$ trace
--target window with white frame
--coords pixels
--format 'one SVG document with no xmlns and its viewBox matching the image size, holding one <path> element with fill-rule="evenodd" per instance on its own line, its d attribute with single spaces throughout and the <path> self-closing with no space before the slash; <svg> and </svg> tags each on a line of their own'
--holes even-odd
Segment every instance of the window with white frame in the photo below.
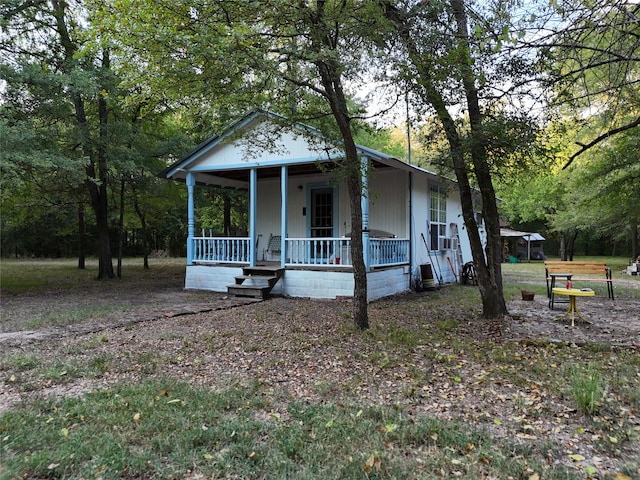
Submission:
<svg viewBox="0 0 640 480">
<path fill-rule="evenodd" d="M 430 250 L 440 250 L 440 237 L 446 237 L 446 192 L 443 186 L 432 185 L 430 189 Z"/>
</svg>

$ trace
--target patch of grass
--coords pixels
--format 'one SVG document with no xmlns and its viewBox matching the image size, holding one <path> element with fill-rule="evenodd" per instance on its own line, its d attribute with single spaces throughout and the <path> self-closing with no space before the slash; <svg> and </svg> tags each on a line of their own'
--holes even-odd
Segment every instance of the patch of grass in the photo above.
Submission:
<svg viewBox="0 0 640 480">
<path fill-rule="evenodd" d="M 605 388 L 603 375 L 595 365 L 590 363 L 585 366 L 572 365 L 569 369 L 570 380 L 573 397 L 580 411 L 588 415 L 592 415 L 598 412 Z"/>
<path fill-rule="evenodd" d="M 15 371 L 20 372 L 32 370 L 38 367 L 41 361 L 39 356 L 33 353 L 19 352 L 14 352 L 0 355 L 0 371 L 5 371 L 10 372 Z"/>
<path fill-rule="evenodd" d="M 87 350 L 91 350 L 104 343 L 109 343 L 109 336 L 105 333 L 100 333 L 95 336 L 83 344 L 82 347 Z"/>
<path fill-rule="evenodd" d="M 113 365 L 113 355 L 97 355 L 91 357 L 88 362 L 87 366 L 89 370 L 89 374 L 95 377 L 100 377 L 112 369 Z"/>
<path fill-rule="evenodd" d="M 133 360 L 136 365 L 138 365 L 141 371 L 146 374 L 153 374 L 157 372 L 160 366 L 164 361 L 164 360 L 157 355 L 150 352 L 144 352 L 137 354 Z"/>
<path fill-rule="evenodd" d="M 86 259 L 86 269 L 78 269 L 77 259 L 13 259 L 1 258 L 0 263 L 0 288 L 6 293 L 21 293 L 28 292 L 35 293 L 49 287 L 55 287 L 57 291 L 71 290 L 94 283 L 96 277 L 98 264 L 97 259 L 91 258 Z M 142 258 L 125 258 L 123 262 L 123 278 L 117 281 L 134 283 L 143 279 L 160 282 L 164 279 L 173 277 L 177 274 L 184 275 L 185 260 L 180 258 L 151 258 L 151 270 L 145 270 L 142 265 Z"/>
<path fill-rule="evenodd" d="M 449 319 L 439 320 L 435 322 L 435 326 L 438 331 L 442 333 L 446 333 L 455 330 L 458 326 L 458 320 L 451 318 Z"/>
<path fill-rule="evenodd" d="M 10 293 L 21 293 L 38 291 L 45 287 L 54 286 L 58 288 L 72 288 L 80 286 L 96 275 L 89 269 L 80 271 L 77 267 L 77 260 L 68 259 L 60 260 L 45 259 L 41 260 L 16 260 L 2 259 L 0 264 L 2 272 L 0 276 L 0 287 L 4 291 Z"/>
<path fill-rule="evenodd" d="M 408 349 L 412 349 L 416 347 L 420 342 L 420 338 L 415 331 L 404 328 L 399 327 L 396 325 L 388 331 L 387 338 L 389 344 Z"/>
<path fill-rule="evenodd" d="M 9 478 L 181 478 L 185 476 L 212 478 L 312 478 L 316 479 L 427 478 L 434 475 L 445 478 L 526 478 L 531 471 L 546 479 L 576 479 L 568 471 L 534 460 L 543 456 L 536 445 L 524 452 L 518 447 L 494 438 L 486 432 L 457 423 L 423 418 L 410 420 L 402 409 L 385 407 L 361 407 L 354 405 L 292 403 L 280 410 L 264 400 L 258 385 L 234 386 L 222 392 L 212 392 L 165 380 L 156 380 L 137 385 L 123 385 L 89 394 L 85 397 L 59 400 L 37 400 L 0 416 L 0 440 L 3 453 L 3 475 Z"/>
<path fill-rule="evenodd" d="M 43 377 L 51 383 L 60 384 L 68 383 L 74 379 L 84 376 L 85 370 L 75 362 L 64 360 L 60 360 L 48 365 L 44 368 L 42 373 Z"/>
<path fill-rule="evenodd" d="M 123 313 L 131 310 L 129 303 L 120 303 L 118 304 L 97 304 L 93 305 L 89 304 L 82 305 L 78 305 L 59 311 L 52 309 L 47 310 L 23 323 L 23 328 L 30 329 L 35 329 L 47 326 L 63 326 L 75 324 L 89 319 L 98 318 L 108 315 Z"/>
</svg>

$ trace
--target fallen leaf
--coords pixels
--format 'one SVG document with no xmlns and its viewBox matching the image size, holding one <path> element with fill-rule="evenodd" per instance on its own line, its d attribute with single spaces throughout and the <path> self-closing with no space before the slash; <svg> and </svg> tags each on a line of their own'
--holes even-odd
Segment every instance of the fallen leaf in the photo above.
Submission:
<svg viewBox="0 0 640 480">
<path fill-rule="evenodd" d="M 140 412 L 138 412 L 134 414 L 133 419 L 134 422 L 140 422 L 141 418 L 141 416 Z"/>
<path fill-rule="evenodd" d="M 579 454 L 570 454 L 569 457 L 570 458 L 575 461 L 581 461 L 585 460 L 585 457 Z"/>
<path fill-rule="evenodd" d="M 372 471 L 375 467 L 376 471 L 379 471 L 381 467 L 381 459 L 376 455 L 376 451 L 369 456 L 369 457 L 363 466 L 363 470 L 366 472 Z"/>
<path fill-rule="evenodd" d="M 618 472 L 613 476 L 613 480 L 633 480 L 633 479 L 625 474 L 621 473 L 622 472 Z"/>
</svg>

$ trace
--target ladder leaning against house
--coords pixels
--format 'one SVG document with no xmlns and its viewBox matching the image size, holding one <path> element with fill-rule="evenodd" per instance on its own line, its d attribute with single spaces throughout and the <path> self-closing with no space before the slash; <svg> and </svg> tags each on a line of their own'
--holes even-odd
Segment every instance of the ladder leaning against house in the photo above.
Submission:
<svg viewBox="0 0 640 480">
<path fill-rule="evenodd" d="M 459 236 L 458 225 L 455 223 L 451 223 L 450 225 L 452 236 L 452 247 L 454 254 L 454 259 L 455 263 L 456 271 L 460 273 L 459 278 L 461 278 L 461 274 L 464 264 L 461 249 L 461 245 Z"/>
</svg>

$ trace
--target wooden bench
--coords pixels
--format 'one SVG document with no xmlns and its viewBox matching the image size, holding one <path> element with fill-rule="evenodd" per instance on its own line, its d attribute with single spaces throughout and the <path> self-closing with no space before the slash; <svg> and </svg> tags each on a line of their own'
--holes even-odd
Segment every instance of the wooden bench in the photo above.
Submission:
<svg viewBox="0 0 640 480">
<path fill-rule="evenodd" d="M 549 307 L 553 309 L 554 301 L 553 288 L 557 286 L 563 287 L 565 284 L 556 285 L 556 278 L 573 281 L 605 281 L 607 284 L 608 297 L 613 300 L 614 298 L 611 269 L 605 262 L 591 261 L 545 261 L 545 268 L 547 288 L 547 292 L 549 300 Z"/>
</svg>

